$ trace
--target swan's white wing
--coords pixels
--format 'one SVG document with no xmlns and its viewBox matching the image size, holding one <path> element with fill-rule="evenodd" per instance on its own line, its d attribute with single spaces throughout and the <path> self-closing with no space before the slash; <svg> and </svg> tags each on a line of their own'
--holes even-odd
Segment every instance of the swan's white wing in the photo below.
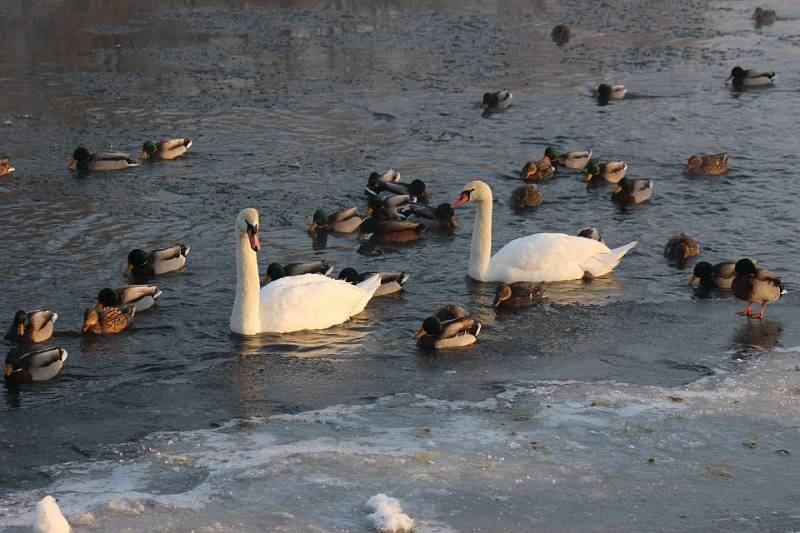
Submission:
<svg viewBox="0 0 800 533">
<path fill-rule="evenodd" d="M 380 278 L 376 276 L 356 286 L 318 274 L 307 274 L 298 276 L 289 276 L 270 283 L 261 289 L 260 300 L 261 332 L 280 333 L 304 330 L 324 329 L 342 323 L 363 310 L 375 291 L 380 285 Z"/>
<path fill-rule="evenodd" d="M 513 240 L 500 249 L 492 258 L 490 262 L 488 280 L 510 282 L 518 281 L 545 282 L 578 279 L 588 270 L 594 275 L 602 275 L 611 270 L 627 250 L 620 251 L 621 255 L 615 254 L 604 244 L 595 240 L 555 233 L 541 233 Z M 613 266 L 607 268 L 612 262 Z"/>
</svg>

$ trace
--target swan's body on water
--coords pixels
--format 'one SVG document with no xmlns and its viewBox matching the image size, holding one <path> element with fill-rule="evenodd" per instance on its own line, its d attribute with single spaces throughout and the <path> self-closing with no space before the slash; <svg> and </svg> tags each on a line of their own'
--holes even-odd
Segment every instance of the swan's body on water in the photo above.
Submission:
<svg viewBox="0 0 800 533">
<path fill-rule="evenodd" d="M 380 277 L 376 275 L 355 286 L 341 280 L 335 280 L 319 274 L 308 274 L 281 278 L 260 288 L 257 258 L 257 253 L 260 248 L 258 211 L 249 207 L 239 213 L 235 224 L 237 280 L 236 295 L 230 319 L 230 327 L 233 332 L 244 335 L 255 335 L 261 333 L 284 333 L 303 330 L 324 329 L 342 323 L 363 310 L 381 283 Z"/>
<path fill-rule="evenodd" d="M 586 277 L 597 277 L 611 272 L 626 253 L 636 245 L 636 241 L 612 250 L 599 241 L 557 233 L 540 233 L 512 240 L 491 257 L 492 223 L 492 192 L 488 185 L 481 181 L 474 181 L 465 186 L 459 198 L 452 206 L 457 207 L 468 202 L 476 202 L 477 210 L 473 232 L 468 272 L 469 276 L 479 281 L 512 283 L 517 281 L 546 282 L 580 279 Z"/>
</svg>

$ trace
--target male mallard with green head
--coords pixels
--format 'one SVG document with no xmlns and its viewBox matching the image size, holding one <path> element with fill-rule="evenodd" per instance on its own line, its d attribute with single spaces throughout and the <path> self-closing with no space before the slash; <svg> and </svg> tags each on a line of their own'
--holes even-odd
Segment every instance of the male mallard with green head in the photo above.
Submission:
<svg viewBox="0 0 800 533">
<path fill-rule="evenodd" d="M 502 91 L 484 93 L 483 97 L 482 106 L 486 111 L 503 110 L 510 106 L 513 96 L 511 92 L 507 90 L 500 90 Z"/>
<path fill-rule="evenodd" d="M 625 161 L 590 161 L 587 166 L 584 177 L 587 182 L 592 182 L 598 177 L 608 183 L 617 183 L 625 177 L 628 167 Z"/>
<path fill-rule="evenodd" d="M 472 315 L 441 322 L 437 316 L 431 316 L 425 319 L 421 328 L 415 336 L 420 346 L 430 349 L 442 349 L 468 346 L 476 342 L 482 326 Z"/>
<path fill-rule="evenodd" d="M 368 279 L 375 274 L 379 275 L 381 280 L 381 286 L 374 292 L 373 297 L 397 293 L 402 291 L 403 287 L 410 277 L 406 272 L 366 272 L 360 273 L 353 268 L 348 267 L 343 269 L 338 276 L 338 279 L 346 281 L 351 284 L 356 285 Z"/>
<path fill-rule="evenodd" d="M 742 316 L 757 319 L 763 319 L 765 310 L 768 303 L 778 300 L 786 292 L 780 278 L 765 269 L 758 269 L 750 259 L 745 258 L 739 260 L 735 266 L 735 276 L 732 282 L 731 288 L 735 297 L 748 303 L 747 309 L 736 313 Z M 759 313 L 752 314 L 752 306 L 756 303 L 762 304 Z"/>
<path fill-rule="evenodd" d="M 435 207 L 430 206 L 418 203 L 409 203 L 405 208 L 403 212 L 407 217 L 411 217 L 431 228 L 437 229 L 452 230 L 457 226 L 454 209 L 450 203 L 442 203 Z"/>
<path fill-rule="evenodd" d="M 313 215 L 311 224 L 308 229 L 309 234 L 318 231 L 330 231 L 338 233 L 351 233 L 359 229 L 362 223 L 362 218 L 358 215 L 356 207 L 351 207 L 328 214 L 323 210 L 317 210 Z"/>
<path fill-rule="evenodd" d="M 153 306 L 162 293 L 158 290 L 157 285 L 133 284 L 124 286 L 116 289 L 106 288 L 102 289 L 98 294 L 96 306 L 100 309 L 107 307 L 111 307 L 130 304 L 134 306 L 137 312 L 141 312 Z"/>
<path fill-rule="evenodd" d="M 192 140 L 188 138 L 182 138 L 178 139 L 167 139 L 156 142 L 151 140 L 146 141 L 143 145 L 142 152 L 140 158 L 143 160 L 155 159 L 170 160 L 186 155 L 189 149 L 192 145 Z"/>
<path fill-rule="evenodd" d="M 182 269 L 186 262 L 186 258 L 190 251 L 190 247 L 180 244 L 169 247 L 155 250 L 149 252 L 139 249 L 135 249 L 130 252 L 128 256 L 128 262 L 124 273 L 128 274 L 132 273 L 135 277 L 148 277 L 163 274 Z"/>
<path fill-rule="evenodd" d="M 6 356 L 4 368 L 4 376 L 9 383 L 16 384 L 45 381 L 55 378 L 62 374 L 64 363 L 69 355 L 65 349 L 58 347 L 21 353 L 13 350 Z"/>
<path fill-rule="evenodd" d="M 130 154 L 124 153 L 91 153 L 84 147 L 80 146 L 74 150 L 72 158 L 69 162 L 68 167 L 73 170 L 77 170 L 81 172 L 94 171 L 101 171 L 122 170 L 138 166 L 136 162 L 130 158 Z"/>
<path fill-rule="evenodd" d="M 607 104 L 611 100 L 619 100 L 624 99 L 627 94 L 627 91 L 624 85 L 618 84 L 614 85 L 604 83 L 599 85 L 596 93 L 596 97 L 599 104 L 603 105 Z"/>
<path fill-rule="evenodd" d="M 56 313 L 48 309 L 43 309 L 26 313 L 24 310 L 18 310 L 15 315 L 12 324 L 5 337 L 7 340 L 21 341 L 35 343 L 43 342 L 52 337 L 54 330 L 54 324 L 58 317 Z"/>
<path fill-rule="evenodd" d="M 617 185 L 617 189 L 613 192 L 611 196 L 613 200 L 621 204 L 636 204 L 648 201 L 652 197 L 653 180 L 639 179 L 631 180 L 627 178 L 622 178 Z"/>
<path fill-rule="evenodd" d="M 578 170 L 584 169 L 590 161 L 592 153 L 592 150 L 578 151 L 573 151 L 560 154 L 558 150 L 552 146 L 548 146 L 545 151 L 545 156 L 554 167 L 561 167 Z"/>
<path fill-rule="evenodd" d="M 319 274 L 327 276 L 332 272 L 333 268 L 330 264 L 325 261 L 320 260 L 306 263 L 293 263 L 282 265 L 279 263 L 272 263 L 268 266 L 266 275 L 261 279 L 261 287 L 273 281 L 289 276 L 295 276 L 309 274 Z"/>
<path fill-rule="evenodd" d="M 772 84 L 776 76 L 775 72 L 770 72 L 754 70 L 746 70 L 736 65 L 732 70 L 726 81 L 731 81 L 734 88 L 739 89 L 750 87 L 764 87 Z"/>
<path fill-rule="evenodd" d="M 725 261 L 713 265 L 705 261 L 700 261 L 694 267 L 693 274 L 689 282 L 690 285 L 699 284 L 699 288 L 704 289 L 714 289 L 712 288 L 727 290 L 731 289 L 732 283 L 736 275 L 735 267 L 735 263 L 731 261 Z"/>
</svg>

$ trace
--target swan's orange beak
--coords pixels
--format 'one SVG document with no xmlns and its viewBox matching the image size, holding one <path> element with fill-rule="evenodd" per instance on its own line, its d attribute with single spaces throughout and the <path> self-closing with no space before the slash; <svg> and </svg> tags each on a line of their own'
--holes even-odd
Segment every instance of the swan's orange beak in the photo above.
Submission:
<svg viewBox="0 0 800 533">
<path fill-rule="evenodd" d="M 462 192 L 458 199 L 454 202 L 453 202 L 452 206 L 453 208 L 457 208 L 469 202 L 470 201 L 470 197 L 466 192 Z"/>
<path fill-rule="evenodd" d="M 258 252 L 260 249 L 260 241 L 259 237 L 257 233 L 248 233 L 248 236 L 250 243 L 251 248 L 254 252 Z"/>
</svg>

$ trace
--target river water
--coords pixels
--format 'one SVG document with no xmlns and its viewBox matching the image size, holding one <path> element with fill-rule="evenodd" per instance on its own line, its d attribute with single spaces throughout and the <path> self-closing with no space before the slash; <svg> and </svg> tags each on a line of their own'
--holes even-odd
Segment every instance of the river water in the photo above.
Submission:
<svg viewBox="0 0 800 533">
<path fill-rule="evenodd" d="M 800 6 L 788 0 L 772 2 L 782 20 L 754 29 L 750 4 L 738 1 L 577 1 L 280 2 L 143 0 L 126 6 L 99 2 L 1 1 L 0 156 L 9 155 L 18 172 L 0 181 L 0 310 L 9 322 L 17 308 L 52 307 L 60 314 L 53 343 L 70 351 L 63 379 L 2 390 L 0 401 L 0 528 L 25 530 L 37 499 L 53 493 L 78 531 L 368 531 L 364 502 L 379 491 L 400 499 L 420 531 L 797 530 L 800 526 L 796 477 L 800 447 L 800 402 L 797 223 Z M 497 316 L 490 308 L 495 286 L 465 280 L 474 207 L 458 209 L 459 226 L 453 235 L 429 233 L 420 242 L 359 254 L 357 239 L 334 236 L 315 244 L 305 231 L 314 210 L 366 205 L 362 190 L 370 171 L 391 168 L 426 182 L 436 203 L 455 200 L 465 182 L 482 178 L 495 191 L 494 246 L 528 233 L 598 226 L 610 247 L 640 241 L 610 277 L 551 285 L 544 305 Z M 232 223 L 244 206 L 260 210 L 262 233 L 260 265 L 325 258 L 338 268 L 409 271 L 411 278 L 403 295 L 376 300 L 353 321 L 328 331 L 242 339 L 227 330 L 235 283 Z M 682 230 L 696 236 L 708 261 L 753 257 L 784 278 L 790 292 L 757 323 L 735 316 L 741 302 L 721 297 L 696 300 L 687 284 L 693 266 L 672 266 L 660 253 L 669 236 Z M 541 185 L 546 202 L 531 213 L 513 212 L 507 202 L 523 164 L 550 144 L 628 161 L 630 176 L 655 180 L 654 198 L 624 211 L 609 201 L 609 188 L 586 189 L 574 173 Z M 192 246 L 186 270 L 157 279 L 163 295 L 157 308 L 137 316 L 134 330 L 113 337 L 81 338 L 81 316 L 101 287 L 121 285 L 126 254 L 133 247 L 155 248 L 176 242 Z M 187 159 L 77 177 L 65 167 L 75 146 L 138 152 L 144 139 L 188 135 L 195 143 Z M 477 346 L 435 356 L 418 350 L 412 338 L 422 319 L 440 304 L 453 302 L 478 312 L 485 326 Z M 722 81 L 734 65 L 778 71 L 776 87 L 735 94 Z M 724 177 L 686 178 L 680 173 L 689 154 L 728 151 L 732 168 Z M 635 98 L 598 108 L 591 89 L 602 81 L 625 83 Z M 515 94 L 507 112 L 481 117 L 482 92 L 504 88 Z M 564 22 L 573 28 L 570 43 L 558 48 L 550 39 L 551 26 Z"/>
</svg>

